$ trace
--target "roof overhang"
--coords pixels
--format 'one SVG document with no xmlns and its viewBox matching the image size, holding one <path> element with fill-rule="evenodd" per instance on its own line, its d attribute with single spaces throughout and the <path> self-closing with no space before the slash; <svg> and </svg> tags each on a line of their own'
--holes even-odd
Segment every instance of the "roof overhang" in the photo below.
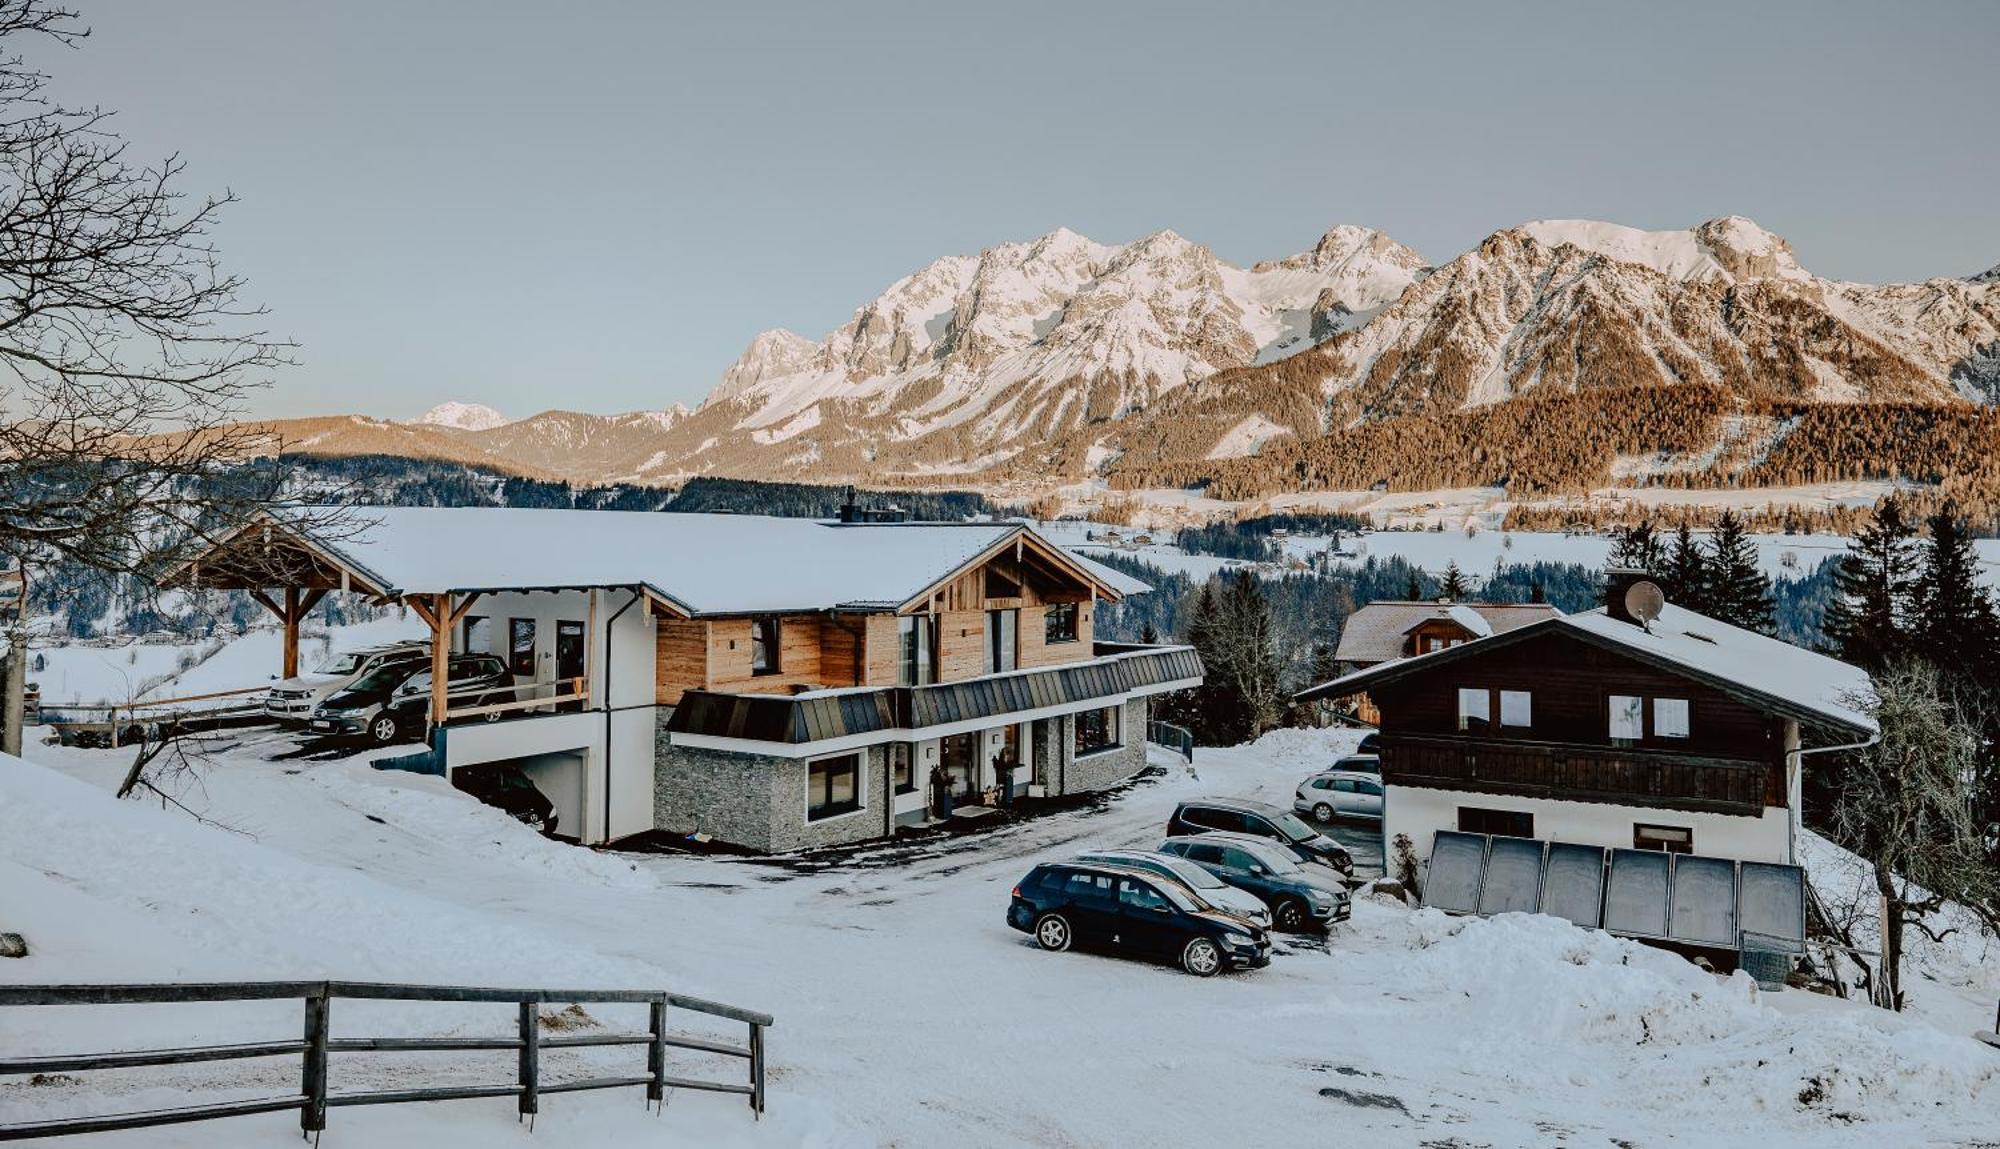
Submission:
<svg viewBox="0 0 2000 1149">
<path fill-rule="evenodd" d="M 924 608 L 937 593 L 964 573 L 1012 550 L 1024 560 L 1030 556 L 1081 582 L 1098 599 L 1115 603 L 1124 597 L 1124 592 L 1100 578 L 1061 548 L 1050 543 L 1018 523 L 989 546 L 941 575 L 895 608 L 898 614 L 914 613 Z"/>
</svg>

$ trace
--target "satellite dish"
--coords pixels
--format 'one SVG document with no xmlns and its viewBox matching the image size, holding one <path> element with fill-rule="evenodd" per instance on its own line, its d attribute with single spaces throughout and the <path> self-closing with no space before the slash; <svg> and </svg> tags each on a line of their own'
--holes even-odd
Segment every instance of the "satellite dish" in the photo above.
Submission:
<svg viewBox="0 0 2000 1149">
<path fill-rule="evenodd" d="M 1659 617 L 1666 603 L 1664 592 L 1650 580 L 1641 580 L 1629 585 L 1624 596 L 1624 606 L 1629 616 L 1644 626 L 1650 628 L 1650 623 Z"/>
</svg>

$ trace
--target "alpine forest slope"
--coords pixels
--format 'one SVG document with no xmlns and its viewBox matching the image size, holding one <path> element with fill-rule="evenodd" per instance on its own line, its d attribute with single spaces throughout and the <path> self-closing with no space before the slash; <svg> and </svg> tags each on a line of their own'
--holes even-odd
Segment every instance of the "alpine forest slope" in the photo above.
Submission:
<svg viewBox="0 0 2000 1149">
<path fill-rule="evenodd" d="M 558 411 L 495 425 L 471 404 L 451 404 L 420 426 L 359 419 L 272 427 L 303 452 L 334 454 L 399 448 L 577 482 L 675 483 L 692 475 L 1014 490 L 1094 478 L 1121 489 L 1202 487 L 1219 498 L 1245 501 L 1291 491 L 1501 486 L 1518 495 L 1572 494 L 1615 486 L 1741 487 L 1857 479 L 1904 479 L 1990 500 L 2000 493 L 2000 273 L 1881 286 L 1825 279 L 1805 270 L 1785 240 L 1738 216 L 1675 231 L 1645 231 L 1597 221 L 1537 221 L 1495 232 L 1473 249 L 1437 266 L 1377 230 L 1339 225 L 1300 254 L 1239 268 L 1169 230 L 1113 247 L 1068 231 L 938 260 L 894 283 L 819 341 L 783 329 L 760 333 L 699 407 L 605 417 Z"/>
</svg>

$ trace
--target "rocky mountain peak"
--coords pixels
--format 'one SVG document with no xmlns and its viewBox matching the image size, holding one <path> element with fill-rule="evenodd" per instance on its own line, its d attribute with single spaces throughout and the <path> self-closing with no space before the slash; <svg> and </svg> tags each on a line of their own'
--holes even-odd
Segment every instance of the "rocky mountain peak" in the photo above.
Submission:
<svg viewBox="0 0 2000 1149">
<path fill-rule="evenodd" d="M 490 406 L 454 400 L 437 404 L 414 421 L 419 425 L 439 426 L 470 431 L 482 431 L 505 425 L 511 420 Z"/>
<path fill-rule="evenodd" d="M 755 389 L 761 382 L 799 372 L 812 365 L 820 350 L 819 345 L 788 329 L 776 328 L 758 333 L 734 364 L 725 371 L 721 383 L 709 397 L 710 402 L 722 401 Z"/>
</svg>

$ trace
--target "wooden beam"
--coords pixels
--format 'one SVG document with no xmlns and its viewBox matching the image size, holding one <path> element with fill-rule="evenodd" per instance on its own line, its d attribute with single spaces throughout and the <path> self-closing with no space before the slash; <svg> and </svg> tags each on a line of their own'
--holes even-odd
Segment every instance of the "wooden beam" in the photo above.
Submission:
<svg viewBox="0 0 2000 1149">
<path fill-rule="evenodd" d="M 432 612 L 425 596 L 411 596 L 406 600 L 409 606 L 430 629 L 435 630 L 439 628 L 439 618 Z"/>
<path fill-rule="evenodd" d="M 434 728 L 443 726 L 448 709 L 448 675 L 451 628 L 450 621 L 452 616 L 450 594 L 434 595 L 430 618 L 432 634 L 430 725 Z"/>
<path fill-rule="evenodd" d="M 288 679 L 296 677 L 299 671 L 299 643 L 300 623 L 303 615 L 299 590 L 296 586 L 289 586 L 284 589 L 284 610 L 282 614 L 283 634 L 282 677 Z"/>
<path fill-rule="evenodd" d="M 285 609 L 263 591 L 253 588 L 246 591 L 247 595 L 259 604 L 281 619 L 285 617 L 286 613 Z"/>
<path fill-rule="evenodd" d="M 475 591 L 468 594 L 464 600 L 451 613 L 449 617 L 449 627 L 456 627 L 482 596 L 482 592 Z"/>
</svg>

